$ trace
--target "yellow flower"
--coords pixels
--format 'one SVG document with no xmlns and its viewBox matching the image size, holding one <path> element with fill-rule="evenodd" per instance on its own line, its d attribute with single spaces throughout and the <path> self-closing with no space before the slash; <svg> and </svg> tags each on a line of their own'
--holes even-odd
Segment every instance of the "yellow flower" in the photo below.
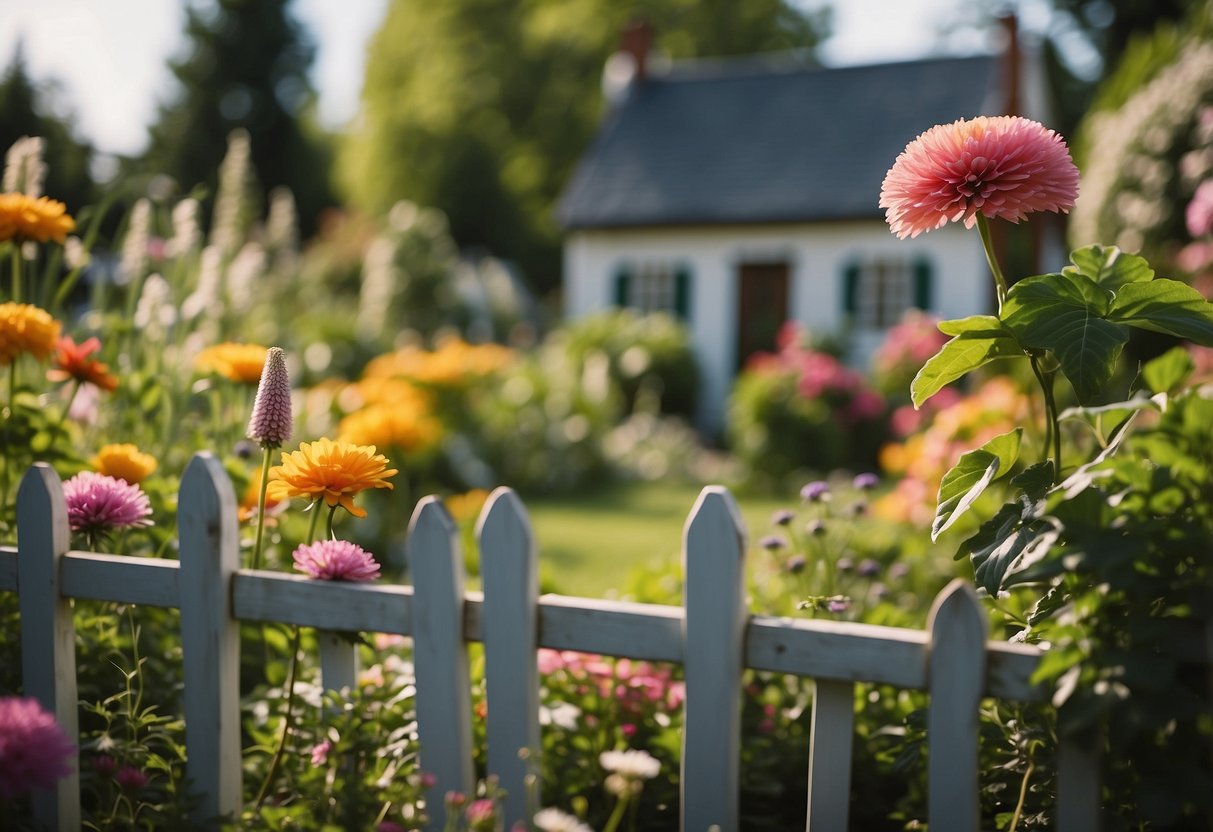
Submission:
<svg viewBox="0 0 1213 832">
<path fill-rule="evenodd" d="M 495 372 L 512 359 L 513 351 L 508 348 L 494 344 L 472 345 L 458 338 L 451 338 L 443 341 L 435 351 L 429 351 L 414 347 L 408 347 L 378 357 L 369 362 L 363 374 L 364 378 L 402 377 L 433 387 L 456 387 Z"/>
<path fill-rule="evenodd" d="M 366 511 L 355 506 L 352 498 L 362 491 L 373 488 L 394 488 L 386 479 L 398 473 L 398 469 L 389 469 L 387 457 L 376 453 L 375 447 L 322 438 L 313 443 L 301 443 L 299 450 L 290 453 L 282 452 L 282 464 L 270 470 L 267 498 L 277 500 L 300 497 L 315 501 L 322 498 L 329 507 L 340 505 L 356 517 L 366 517 Z"/>
<path fill-rule="evenodd" d="M 102 447 L 90 462 L 98 473 L 120 479 L 132 484 L 138 484 L 157 469 L 158 463 L 154 457 L 140 451 L 134 444 L 109 444 Z"/>
<path fill-rule="evenodd" d="M 7 302 L 0 305 L 0 366 L 8 366 L 19 354 L 28 353 L 40 360 L 45 360 L 56 351 L 61 324 L 44 310 L 29 304 Z"/>
<path fill-rule="evenodd" d="M 478 517 L 489 496 L 489 492 L 483 489 L 473 489 L 464 493 L 449 495 L 443 499 L 453 519 L 460 523 L 472 521 Z"/>
<path fill-rule="evenodd" d="M 387 405 L 372 405 L 349 415 L 342 419 L 338 427 L 338 440 L 350 443 L 392 447 L 410 451 L 426 448 L 436 444 L 442 433 L 442 428 L 439 422 L 423 411 Z"/>
<path fill-rule="evenodd" d="M 21 240 L 32 240 L 42 243 L 53 240 L 61 244 L 65 241 L 67 234 L 75 229 L 75 221 L 66 212 L 66 207 L 63 203 L 44 197 L 33 198 L 21 193 L 0 193 L 0 241 L 7 241 L 15 238 Z"/>
<path fill-rule="evenodd" d="M 226 342 L 209 347 L 201 351 L 195 359 L 195 367 L 202 372 L 213 372 L 235 382 L 254 386 L 259 383 L 266 358 L 267 348 L 259 345 Z"/>
</svg>

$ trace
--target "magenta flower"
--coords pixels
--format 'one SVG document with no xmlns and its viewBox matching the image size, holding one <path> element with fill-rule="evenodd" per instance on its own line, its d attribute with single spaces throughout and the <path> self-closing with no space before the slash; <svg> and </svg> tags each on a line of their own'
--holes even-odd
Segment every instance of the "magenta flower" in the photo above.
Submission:
<svg viewBox="0 0 1213 832">
<path fill-rule="evenodd" d="M 310 754 L 312 766 L 317 767 L 324 765 L 327 761 L 327 757 L 332 748 L 332 742 L 326 739 L 314 745 L 311 749 Z"/>
<path fill-rule="evenodd" d="M 247 432 L 248 438 L 258 441 L 266 448 L 277 448 L 290 439 L 293 419 L 292 414 L 290 382 L 285 362 L 285 352 L 279 347 L 270 347 L 267 352 Z"/>
<path fill-rule="evenodd" d="M 900 154 L 883 182 L 879 205 L 887 210 L 887 219 L 893 233 L 904 239 L 961 220 L 971 229 L 979 216 L 1016 222 L 1037 211 L 1068 212 L 1077 198 L 1079 175 L 1062 137 L 1036 122 L 1021 117 L 1001 116 L 960 120 L 947 125 L 938 125 L 920 135 Z"/>
<path fill-rule="evenodd" d="M 35 699 L 18 697 L 0 697 L 0 799 L 12 798 L 32 791 L 53 788 L 58 780 L 71 774 L 76 749 L 52 715 L 44 710 Z"/>
<path fill-rule="evenodd" d="M 468 828 L 474 832 L 490 832 L 495 828 L 497 819 L 497 808 L 495 802 L 490 799 L 478 799 L 470 804 L 464 813 L 468 824 Z"/>
<path fill-rule="evenodd" d="M 325 540 L 310 544 L 300 545 L 293 554 L 296 569 L 317 580 L 372 581 L 379 577 L 380 567 L 371 555 L 359 546 L 349 541 L 337 540 Z"/>
<path fill-rule="evenodd" d="M 67 509 L 69 525 L 73 531 L 85 533 L 91 540 L 117 529 L 152 525 L 150 504 L 147 496 L 138 485 L 128 483 L 123 480 L 94 472 L 86 471 L 78 474 L 64 483 L 63 488 Z"/>
<path fill-rule="evenodd" d="M 114 776 L 115 781 L 123 791 L 134 792 L 146 786 L 149 781 L 149 776 L 136 767 L 127 765 L 118 770 Z"/>
</svg>

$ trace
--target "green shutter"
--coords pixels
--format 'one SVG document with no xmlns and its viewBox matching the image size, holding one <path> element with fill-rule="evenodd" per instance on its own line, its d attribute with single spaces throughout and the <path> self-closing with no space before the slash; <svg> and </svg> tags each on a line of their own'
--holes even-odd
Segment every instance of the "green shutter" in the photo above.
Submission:
<svg viewBox="0 0 1213 832">
<path fill-rule="evenodd" d="M 689 322 L 690 310 L 691 273 L 688 267 L 682 266 L 674 274 L 674 311 L 680 320 Z"/>
<path fill-rule="evenodd" d="M 860 268 L 858 262 L 853 262 L 844 267 L 843 278 L 843 310 L 846 315 L 853 318 L 857 314 L 858 308 L 858 296 L 860 273 Z"/>
<path fill-rule="evenodd" d="M 629 305 L 629 291 L 630 273 L 627 268 L 621 268 L 616 274 L 614 281 L 614 296 L 613 294 L 614 305 L 619 308 L 627 308 Z"/>
<path fill-rule="evenodd" d="M 930 261 L 924 258 L 918 258 L 913 265 L 913 290 L 914 306 L 923 311 L 928 311 L 932 310 L 933 292 L 933 271 Z"/>
</svg>

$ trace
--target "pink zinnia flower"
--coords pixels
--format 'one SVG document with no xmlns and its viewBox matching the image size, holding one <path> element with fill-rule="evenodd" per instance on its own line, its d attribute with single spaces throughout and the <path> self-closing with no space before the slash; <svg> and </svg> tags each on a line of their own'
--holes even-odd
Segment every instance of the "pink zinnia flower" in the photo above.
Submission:
<svg viewBox="0 0 1213 832">
<path fill-rule="evenodd" d="M 379 577 L 380 566 L 369 553 L 352 542 L 340 540 L 325 540 L 310 544 L 300 545 L 293 554 L 296 569 L 307 574 L 315 580 L 372 581 Z"/>
<path fill-rule="evenodd" d="M 248 438 L 255 440 L 267 448 L 277 448 L 290 439 L 293 420 L 289 377 L 285 362 L 285 353 L 280 347 L 270 347 L 267 352 L 247 432 Z"/>
<path fill-rule="evenodd" d="M 75 756 L 76 749 L 52 715 L 44 710 L 34 698 L 0 697 L 0 799 L 12 798 L 35 789 L 52 789 L 57 781 L 72 772 L 71 761 Z"/>
<path fill-rule="evenodd" d="M 128 483 L 123 480 L 93 472 L 86 471 L 78 474 L 63 484 L 69 524 L 72 530 L 94 536 L 120 528 L 150 526 L 151 507 L 147 496 L 138 485 Z"/>
<path fill-rule="evenodd" d="M 143 772 L 137 768 L 127 765 L 118 770 L 114 776 L 115 781 L 123 791 L 134 792 L 146 786 L 149 781 L 149 777 Z"/>
<path fill-rule="evenodd" d="M 963 220 L 968 229 L 976 223 L 977 215 L 1016 222 L 1037 211 L 1068 212 L 1077 198 L 1079 174 L 1060 135 L 1038 123 L 1018 116 L 977 117 L 937 126 L 921 134 L 900 154 L 883 182 L 879 206 L 887 210 L 887 219 L 892 231 L 902 239 L 941 227 L 951 221 Z"/>
</svg>

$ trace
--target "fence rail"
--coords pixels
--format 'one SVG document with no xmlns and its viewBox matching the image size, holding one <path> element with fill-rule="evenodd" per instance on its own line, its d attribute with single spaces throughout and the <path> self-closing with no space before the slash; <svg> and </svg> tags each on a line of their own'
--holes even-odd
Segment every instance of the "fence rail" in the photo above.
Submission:
<svg viewBox="0 0 1213 832">
<path fill-rule="evenodd" d="M 723 487 L 704 488 L 684 527 L 685 606 L 673 607 L 538 594 L 537 551 L 525 509 L 513 491 L 501 487 L 489 498 L 477 527 L 484 592 L 465 591 L 458 531 L 438 498 L 425 497 L 413 512 L 406 549 L 413 585 L 323 583 L 290 574 L 240 569 L 235 497 L 219 462 L 200 453 L 183 475 L 179 499 L 180 561 L 71 551 L 61 483 L 49 466 L 36 465 L 24 476 L 18 495 L 18 548 L 0 547 L 0 590 L 19 591 L 24 685 L 74 735 L 77 709 L 72 598 L 181 608 L 188 776 L 202 796 L 198 818 L 240 813 L 239 621 L 283 622 L 320 629 L 322 682 L 331 690 L 354 683 L 356 648 L 326 632 L 359 630 L 407 635 L 413 640 L 418 728 L 423 768 L 436 778 L 427 795 L 434 828 L 442 829 L 445 791 L 470 791 L 474 783 L 467 642 L 485 643 L 488 766 L 506 788 L 506 825 L 525 816 L 524 764 L 519 749 L 539 750 L 537 648 L 545 647 L 683 664 L 686 687 L 681 772 L 683 830 L 738 828 L 741 674 L 748 668 L 812 677 L 817 685 L 812 707 L 808 829 L 846 829 L 856 681 L 930 691 L 928 814 L 933 832 L 977 830 L 977 708 L 982 696 L 1021 701 L 1044 700 L 1048 692 L 1030 682 L 1041 655 L 1035 647 L 987 641 L 984 612 L 971 588 L 957 580 L 937 596 L 926 631 L 843 622 L 751 616 L 743 601 L 745 533 L 733 499 Z M 1062 832 L 1095 829 L 1098 798 L 1097 760 L 1086 747 L 1062 747 L 1058 814 Z M 79 828 L 79 781 L 74 775 L 35 802 L 39 821 L 62 830 Z"/>
</svg>

